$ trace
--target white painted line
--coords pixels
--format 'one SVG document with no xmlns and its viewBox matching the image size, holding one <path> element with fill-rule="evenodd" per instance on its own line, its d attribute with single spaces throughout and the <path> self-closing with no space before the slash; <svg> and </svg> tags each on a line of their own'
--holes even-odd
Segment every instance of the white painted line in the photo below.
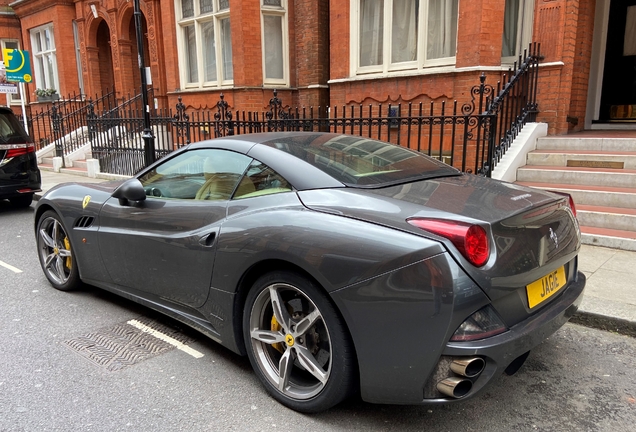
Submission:
<svg viewBox="0 0 636 432">
<path fill-rule="evenodd" d="M 0 266 L 4 267 L 14 272 L 15 273 L 22 273 L 22 270 L 21 270 L 6 263 L 2 261 L 0 261 Z"/>
<path fill-rule="evenodd" d="M 152 328 L 136 320 L 131 320 L 126 323 L 137 328 L 144 332 L 149 334 L 163 341 L 172 345 L 178 349 L 196 358 L 200 358 L 205 355 L 196 350 L 191 348 L 184 344 L 171 337 Z"/>
</svg>

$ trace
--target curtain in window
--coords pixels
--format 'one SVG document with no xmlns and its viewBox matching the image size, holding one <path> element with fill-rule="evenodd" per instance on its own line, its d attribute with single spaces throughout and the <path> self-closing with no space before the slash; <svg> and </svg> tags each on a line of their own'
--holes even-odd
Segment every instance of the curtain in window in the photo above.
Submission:
<svg viewBox="0 0 636 432">
<path fill-rule="evenodd" d="M 215 47 L 214 25 L 213 21 L 203 22 L 201 26 L 202 38 L 203 54 L 204 68 L 205 66 L 204 77 L 204 81 L 216 81 L 217 79 L 216 46 Z"/>
<path fill-rule="evenodd" d="M 636 55 L 636 6 L 629 6 L 627 9 L 626 23 L 626 27 L 624 37 L 624 45 L 623 56 L 632 56 Z"/>
<path fill-rule="evenodd" d="M 418 30 L 417 25 L 417 20 L 419 5 L 419 0 L 393 0 L 393 6 L 391 52 L 391 59 L 392 63 L 412 61 L 416 60 Z"/>
<path fill-rule="evenodd" d="M 504 16 L 504 24 L 502 46 L 502 57 L 516 56 L 517 52 L 517 43 L 519 23 L 520 17 L 519 13 L 522 0 L 506 0 Z"/>
<path fill-rule="evenodd" d="M 382 64 L 383 60 L 383 35 L 384 19 L 383 15 L 384 9 L 384 0 L 360 0 L 360 57 L 359 62 L 360 66 L 369 66 Z"/>
<path fill-rule="evenodd" d="M 221 43 L 223 67 L 223 80 L 233 80 L 232 46 L 231 38 L 230 19 L 226 18 L 220 20 L 221 32 Z"/>
<path fill-rule="evenodd" d="M 427 25 L 427 60 L 456 56 L 456 43 L 458 12 L 458 0 L 429 0 L 428 18 Z"/>
<path fill-rule="evenodd" d="M 183 28 L 185 38 L 187 57 L 187 77 L 189 83 L 194 83 L 198 82 L 198 73 L 197 54 L 196 41 L 195 30 L 194 25 L 190 25 Z"/>
<path fill-rule="evenodd" d="M 265 53 L 265 72 L 266 78 L 280 79 L 284 79 L 283 48 L 282 17 L 273 15 L 263 15 L 264 27 Z"/>
</svg>

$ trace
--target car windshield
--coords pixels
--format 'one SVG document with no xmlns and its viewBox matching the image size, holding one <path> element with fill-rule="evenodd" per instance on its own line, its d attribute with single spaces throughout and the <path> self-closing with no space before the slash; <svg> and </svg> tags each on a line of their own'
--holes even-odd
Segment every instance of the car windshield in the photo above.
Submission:
<svg viewBox="0 0 636 432">
<path fill-rule="evenodd" d="M 24 131 L 15 115 L 4 111 L 0 111 L 0 143 L 5 144 L 21 144 L 29 142 L 31 141 Z"/>
<path fill-rule="evenodd" d="M 418 152 L 393 144 L 366 138 L 334 134 L 313 134 L 310 133 L 272 140 L 262 143 L 293 155 L 318 168 L 348 186 L 366 188 L 379 187 L 428 178 L 459 175 L 459 171 L 435 159 Z"/>
</svg>

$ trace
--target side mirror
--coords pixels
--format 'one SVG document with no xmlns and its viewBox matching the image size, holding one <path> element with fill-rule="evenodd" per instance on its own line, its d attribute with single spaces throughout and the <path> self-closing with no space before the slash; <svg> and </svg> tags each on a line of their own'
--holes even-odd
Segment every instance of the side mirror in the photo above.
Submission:
<svg viewBox="0 0 636 432">
<path fill-rule="evenodd" d="M 125 206 L 129 204 L 129 201 L 142 201 L 146 199 L 146 194 L 144 189 L 141 183 L 138 179 L 134 178 L 128 180 L 120 185 L 114 192 L 111 196 L 118 199 L 120 205 Z"/>
</svg>

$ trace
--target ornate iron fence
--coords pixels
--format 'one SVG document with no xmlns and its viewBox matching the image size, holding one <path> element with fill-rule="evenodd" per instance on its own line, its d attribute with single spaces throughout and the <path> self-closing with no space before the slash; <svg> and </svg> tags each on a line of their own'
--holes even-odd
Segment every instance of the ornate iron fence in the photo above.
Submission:
<svg viewBox="0 0 636 432">
<path fill-rule="evenodd" d="M 539 63 L 543 58 L 540 52 L 540 44 L 533 42 L 508 72 L 502 76 L 502 80 L 497 83 L 497 89 L 495 97 L 488 101 L 487 114 L 493 116 L 495 121 L 491 128 L 490 142 L 488 156 L 490 163 L 487 172 L 488 176 L 503 156 L 526 123 L 536 121 L 538 110 L 537 96 Z"/>
<path fill-rule="evenodd" d="M 384 140 L 416 150 L 437 158 L 465 172 L 489 176 L 496 165 L 526 122 L 535 118 L 538 107 L 536 100 L 538 76 L 538 64 L 541 58 L 538 44 L 533 44 L 507 74 L 503 74 L 496 87 L 486 84 L 485 74 L 481 75 L 479 84 L 471 89 L 469 102 L 447 101 L 424 103 L 392 104 L 297 108 L 286 106 L 275 90 L 267 108 L 261 111 L 232 110 L 222 94 L 212 110 L 187 110 L 180 97 L 174 110 L 151 111 L 151 123 L 155 140 L 155 160 L 189 143 L 217 137 L 274 131 L 337 132 Z M 139 101 L 135 99 L 107 110 L 97 102 L 88 101 L 86 108 L 86 120 L 93 157 L 99 159 L 101 171 L 120 174 L 132 175 L 144 167 L 144 145 L 141 135 L 143 128 L 143 112 Z"/>
</svg>

